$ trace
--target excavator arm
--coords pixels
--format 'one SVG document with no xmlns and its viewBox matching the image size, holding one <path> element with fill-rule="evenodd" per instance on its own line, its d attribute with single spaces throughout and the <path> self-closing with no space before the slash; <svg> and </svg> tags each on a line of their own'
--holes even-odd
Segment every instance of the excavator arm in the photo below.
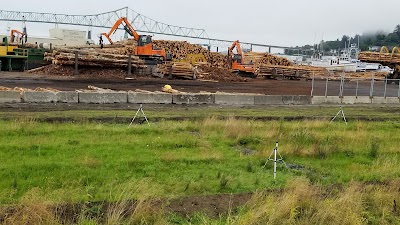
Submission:
<svg viewBox="0 0 400 225">
<path fill-rule="evenodd" d="M 12 44 L 15 40 L 16 35 L 20 35 L 22 39 L 25 35 L 24 33 L 17 30 L 11 30 L 10 35 L 10 41 Z"/>
<path fill-rule="evenodd" d="M 229 55 L 232 55 L 230 56 L 234 55 L 233 51 L 236 47 L 238 55 L 242 56 L 243 58 L 243 54 L 240 43 L 238 40 L 234 42 L 233 43 L 229 49 Z"/>
<path fill-rule="evenodd" d="M 139 35 L 133 27 L 125 17 L 121 17 L 120 19 L 116 21 L 116 22 L 109 32 L 100 34 L 104 36 L 109 40 L 110 44 L 113 44 L 113 42 L 111 38 L 111 34 L 112 36 L 117 30 L 122 23 L 124 26 L 125 31 L 132 36 L 133 36 L 136 41 L 140 40 L 139 39 Z"/>
</svg>

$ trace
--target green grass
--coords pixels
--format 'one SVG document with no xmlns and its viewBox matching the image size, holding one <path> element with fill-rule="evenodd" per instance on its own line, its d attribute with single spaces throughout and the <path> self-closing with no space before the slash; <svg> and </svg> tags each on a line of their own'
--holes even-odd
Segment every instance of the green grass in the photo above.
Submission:
<svg viewBox="0 0 400 225">
<path fill-rule="evenodd" d="M 269 121 L 241 120 L 227 114 L 225 119 L 220 119 L 219 109 L 211 108 L 211 117 L 204 108 L 184 115 L 194 116 L 197 120 L 151 122 L 151 126 L 104 123 L 81 122 L 71 123 L 40 123 L 37 118 L 41 118 L 71 115 L 77 118 L 95 117 L 102 113 L 96 110 L 91 114 L 85 111 L 73 112 L 44 112 L 34 117 L 29 113 L 1 113 L 9 119 L 0 121 L 1 132 L 0 139 L 0 205 L 50 202 L 55 203 L 101 201 L 120 201 L 126 199 L 161 198 L 228 193 L 262 193 L 266 190 L 283 190 L 282 194 L 262 196 L 251 202 L 238 213 L 216 220 L 200 214 L 187 219 L 176 216 L 163 217 L 161 221 L 179 224 L 260 224 L 263 220 L 275 224 L 286 220 L 298 224 L 307 224 L 308 219 L 315 222 L 353 224 L 365 218 L 373 224 L 397 221 L 397 217 L 389 216 L 393 199 L 400 197 L 397 189 L 400 173 L 399 124 L 396 113 L 391 117 L 387 108 L 369 108 L 362 114 L 362 108 L 352 108 L 347 111 L 352 116 L 357 110 L 362 116 L 373 117 L 386 113 L 389 120 L 384 122 L 352 121 L 347 125 L 339 121 L 332 123 L 326 120 L 309 120 L 290 122 L 282 120 Z M 278 179 L 273 181 L 272 162 L 263 167 L 278 140 L 280 144 L 280 152 L 286 162 L 297 169 L 287 169 L 280 164 L 278 168 Z M 262 115 L 262 109 L 235 109 L 234 115 Z M 314 115 L 322 115 L 327 110 L 338 112 L 335 107 L 312 112 L 315 108 L 298 108 Z M 349 220 L 340 220 L 328 211 L 342 205 L 346 205 L 336 213 Z M 279 202 L 282 213 L 265 208 L 266 201 L 270 205 Z M 169 110 L 162 112 L 149 110 L 147 114 L 155 114 L 168 119 Z M 292 114 L 293 108 L 283 108 L 280 116 Z M 104 115 L 124 113 L 129 114 L 124 111 L 105 111 Z M 381 187 L 367 186 L 376 183 L 388 184 Z M 310 193 L 304 193 L 300 187 L 305 187 Z M 354 209 L 347 206 L 357 204 Z"/>
<path fill-rule="evenodd" d="M 163 106 L 151 105 L 145 105 L 144 111 L 150 118 L 169 119 L 179 118 L 198 119 L 204 119 L 210 116 L 228 117 L 232 116 L 248 118 L 264 118 L 271 117 L 274 119 L 289 117 L 299 117 L 326 118 L 333 117 L 340 109 L 336 106 L 290 106 L 246 107 L 236 107 L 200 106 L 185 106 L 167 105 Z M 0 112 L 0 118 L 6 119 L 32 117 L 39 119 L 48 118 L 70 118 L 83 120 L 93 118 L 103 117 L 110 118 L 119 118 L 123 117 L 132 118 L 136 111 L 138 106 L 132 105 L 126 105 L 124 109 L 116 110 L 99 109 L 97 110 L 65 110 L 57 111 L 57 107 L 51 110 L 46 108 L 42 109 L 38 105 L 36 110 L 32 111 L 29 108 L 10 112 Z M 350 118 L 357 118 L 361 117 L 367 119 L 383 119 L 400 120 L 400 107 L 386 106 L 381 107 L 373 106 L 345 106 L 345 114 Z"/>
<path fill-rule="evenodd" d="M 69 123 L 59 124 L 42 123 L 31 120 L 1 121 L 2 133 L 0 140 L 0 202 L 4 204 L 17 202 L 32 189 L 38 189 L 47 200 L 58 201 L 106 200 L 113 189 L 137 182 L 144 182 L 150 187 L 157 187 L 153 195 L 161 197 L 199 195 L 206 194 L 252 192 L 261 189 L 272 189 L 284 187 L 287 181 L 298 176 L 305 176 L 315 183 L 330 184 L 345 183 L 355 180 L 362 181 L 389 180 L 400 176 L 400 170 L 397 166 L 400 159 L 398 145 L 400 138 L 397 134 L 397 130 L 400 125 L 396 122 L 352 122 L 347 126 L 343 123 L 331 123 L 319 121 L 286 122 L 280 121 L 265 122 L 245 121 L 233 119 L 223 120 L 211 118 L 202 121 L 193 122 L 187 121 L 177 123 L 167 121 L 145 125 L 129 127 L 127 125 L 86 123 L 74 124 Z M 280 151 L 286 162 L 304 167 L 300 170 L 292 170 L 280 169 L 277 182 L 273 181 L 271 172 L 272 162 L 264 170 L 262 166 L 272 150 L 276 139 L 280 141 Z"/>
</svg>

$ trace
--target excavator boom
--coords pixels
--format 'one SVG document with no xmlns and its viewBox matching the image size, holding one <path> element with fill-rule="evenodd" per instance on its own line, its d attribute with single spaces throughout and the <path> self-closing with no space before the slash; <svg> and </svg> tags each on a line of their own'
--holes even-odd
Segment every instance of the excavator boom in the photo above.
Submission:
<svg viewBox="0 0 400 225">
<path fill-rule="evenodd" d="M 233 51 L 236 47 L 238 54 L 239 55 L 243 57 L 243 54 L 240 43 L 238 40 L 234 42 L 233 43 L 229 49 L 229 53 L 232 57 L 233 53 L 234 55 Z"/>
<path fill-rule="evenodd" d="M 135 55 L 137 55 L 143 59 L 147 62 L 151 63 L 153 62 L 157 64 L 160 62 L 167 60 L 167 55 L 164 49 L 154 49 L 152 42 L 152 37 L 148 35 L 139 35 L 133 27 L 125 17 L 121 17 L 123 18 L 118 19 L 114 25 L 108 33 L 101 33 L 108 39 L 111 44 L 114 44 L 110 36 L 115 33 L 118 28 L 121 24 L 124 26 L 124 30 L 129 34 L 134 37 L 137 43 L 135 50 Z"/>
<path fill-rule="evenodd" d="M 253 64 L 244 64 L 243 61 L 243 52 L 239 41 L 235 41 L 228 50 L 229 57 L 231 61 L 231 67 L 233 71 L 243 72 L 244 73 L 252 74 L 254 75 L 255 70 Z M 237 53 L 236 55 L 233 51 L 236 47 Z"/>
<path fill-rule="evenodd" d="M 123 17 L 116 21 L 116 22 L 113 26 L 108 33 L 102 33 L 101 35 L 105 36 L 112 45 L 113 43 L 111 37 L 117 30 L 122 23 L 124 26 L 125 31 L 126 31 L 132 36 L 133 36 L 136 41 L 138 41 L 140 36 L 139 35 L 132 26 L 127 19 L 128 18 Z"/>
<path fill-rule="evenodd" d="M 15 38 L 18 34 L 21 38 L 21 39 L 26 36 L 26 34 L 17 30 L 11 30 L 10 35 L 10 41 L 12 44 L 15 40 Z"/>
</svg>

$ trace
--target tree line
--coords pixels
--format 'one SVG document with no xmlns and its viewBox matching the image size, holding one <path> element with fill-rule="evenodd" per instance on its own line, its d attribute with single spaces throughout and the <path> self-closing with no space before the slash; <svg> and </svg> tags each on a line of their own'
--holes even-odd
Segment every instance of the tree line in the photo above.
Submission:
<svg viewBox="0 0 400 225">
<path fill-rule="evenodd" d="M 386 46 L 391 47 L 400 46 L 400 24 L 395 27 L 394 32 L 388 33 L 380 32 L 358 35 L 358 34 L 353 37 L 346 35 L 339 39 L 332 41 L 322 41 L 318 44 L 314 45 L 297 46 L 294 48 L 285 50 L 285 54 L 291 55 L 298 54 L 312 55 L 317 51 L 322 52 L 322 50 L 325 52 L 339 51 L 349 45 L 349 41 L 353 44 L 359 44 L 359 48 L 363 51 L 368 51 L 370 47 L 377 46 Z"/>
</svg>

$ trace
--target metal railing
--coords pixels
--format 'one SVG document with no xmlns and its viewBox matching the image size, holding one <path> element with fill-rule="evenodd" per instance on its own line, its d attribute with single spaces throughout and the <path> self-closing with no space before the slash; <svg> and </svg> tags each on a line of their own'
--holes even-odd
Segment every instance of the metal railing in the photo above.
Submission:
<svg viewBox="0 0 400 225">
<path fill-rule="evenodd" d="M 311 96 L 337 96 L 341 97 L 348 96 L 368 96 L 372 98 L 375 97 L 396 97 L 400 98 L 400 79 L 390 79 L 379 77 L 372 76 L 371 78 L 354 78 L 342 76 L 337 78 L 330 77 L 318 79 L 314 77 L 312 79 Z"/>
</svg>

